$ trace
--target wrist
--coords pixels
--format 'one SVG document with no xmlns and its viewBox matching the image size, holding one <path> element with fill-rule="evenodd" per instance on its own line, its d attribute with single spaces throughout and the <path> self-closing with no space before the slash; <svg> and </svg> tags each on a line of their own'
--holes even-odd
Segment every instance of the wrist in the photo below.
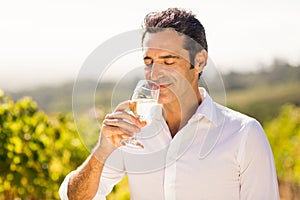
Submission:
<svg viewBox="0 0 300 200">
<path fill-rule="evenodd" d="M 94 149 L 92 151 L 91 155 L 95 158 L 100 162 L 104 164 L 107 159 L 111 153 L 115 150 L 115 148 L 111 146 L 108 147 L 104 145 L 100 145 L 102 144 L 98 142 Z"/>
</svg>

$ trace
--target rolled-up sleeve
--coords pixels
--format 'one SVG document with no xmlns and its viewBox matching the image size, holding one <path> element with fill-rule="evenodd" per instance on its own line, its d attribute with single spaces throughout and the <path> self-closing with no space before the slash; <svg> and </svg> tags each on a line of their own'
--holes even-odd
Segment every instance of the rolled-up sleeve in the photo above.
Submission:
<svg viewBox="0 0 300 200">
<path fill-rule="evenodd" d="M 123 179 L 126 173 L 125 173 L 123 160 L 121 151 L 114 151 L 107 161 L 103 168 L 103 170 L 100 179 L 100 183 L 98 187 L 98 190 L 93 200 L 105 200 L 106 195 L 110 193 L 114 186 L 115 185 Z M 68 186 L 70 178 L 73 174 L 75 174 L 76 170 L 71 172 L 66 176 L 59 189 L 59 194 L 61 199 L 64 200 L 68 200 L 68 195 L 67 197 L 68 190 Z"/>
<path fill-rule="evenodd" d="M 64 200 L 68 200 L 67 191 L 68 193 L 68 185 L 70 177 L 76 172 L 74 171 L 71 172 L 66 176 L 59 189 L 59 194 L 61 199 Z"/>
<path fill-rule="evenodd" d="M 270 145 L 263 129 L 257 120 L 253 120 L 246 126 L 248 126 L 242 141 L 242 145 L 240 151 L 239 159 L 240 163 L 240 184 L 241 182 L 240 199 L 243 200 L 279 200 L 279 196 L 278 185 L 275 166 L 272 151 Z"/>
</svg>

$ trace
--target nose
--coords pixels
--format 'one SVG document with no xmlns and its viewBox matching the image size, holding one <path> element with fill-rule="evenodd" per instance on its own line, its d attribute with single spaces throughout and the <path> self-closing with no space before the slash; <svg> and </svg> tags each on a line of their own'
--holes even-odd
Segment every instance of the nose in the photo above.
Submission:
<svg viewBox="0 0 300 200">
<path fill-rule="evenodd" d="M 164 70 L 163 69 L 163 65 L 162 65 L 158 63 L 153 63 L 151 71 L 151 80 L 156 81 L 157 81 L 162 77 L 163 77 Z"/>
</svg>

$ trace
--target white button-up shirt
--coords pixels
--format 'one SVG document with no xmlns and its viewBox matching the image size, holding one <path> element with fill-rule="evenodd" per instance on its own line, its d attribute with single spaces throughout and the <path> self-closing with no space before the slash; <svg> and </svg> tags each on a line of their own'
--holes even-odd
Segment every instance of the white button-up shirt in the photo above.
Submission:
<svg viewBox="0 0 300 200">
<path fill-rule="evenodd" d="M 176 200 L 263 200 L 279 200 L 279 196 L 276 172 L 272 152 L 265 134 L 260 124 L 254 119 L 213 102 L 210 97 L 203 88 L 199 88 L 203 100 L 196 112 L 184 127 L 172 138 L 159 106 L 152 110 L 153 121 L 138 134 L 140 140 L 145 148 L 141 149 L 131 149 L 127 147 L 121 147 L 113 152 L 107 161 L 102 174 L 98 191 L 94 199 L 103 199 L 122 178 L 127 174 L 130 188 L 131 200 Z M 61 198 L 67 200 L 67 190 L 69 177 L 75 172 L 71 172 L 65 179 L 60 188 Z"/>
</svg>

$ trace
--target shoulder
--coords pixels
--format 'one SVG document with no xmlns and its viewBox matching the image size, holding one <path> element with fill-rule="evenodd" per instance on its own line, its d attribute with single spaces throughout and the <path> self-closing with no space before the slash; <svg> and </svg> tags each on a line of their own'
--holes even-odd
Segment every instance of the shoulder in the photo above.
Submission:
<svg viewBox="0 0 300 200">
<path fill-rule="evenodd" d="M 224 106 L 216 104 L 217 111 L 221 117 L 223 117 L 224 126 L 224 130 L 231 130 L 226 133 L 230 135 L 232 134 L 237 135 L 240 139 L 240 147 L 241 153 L 246 149 L 252 151 L 259 151 L 263 149 L 269 151 L 269 143 L 263 128 L 259 121 L 254 118 Z"/>
<path fill-rule="evenodd" d="M 224 121 L 227 124 L 231 125 L 250 126 L 254 125 L 255 126 L 260 126 L 260 123 L 254 118 L 245 114 L 222 105 L 215 103 L 216 113 L 217 117 L 218 115 L 218 120 Z"/>
<path fill-rule="evenodd" d="M 241 143 L 255 143 L 262 142 L 267 145 L 267 139 L 264 131 L 262 126 L 259 121 L 254 118 L 242 113 L 221 105 L 217 104 L 216 105 L 216 111 L 218 118 L 219 123 L 222 128 L 224 136 L 225 137 L 230 137 L 235 136 L 233 137 L 238 137 Z"/>
</svg>

